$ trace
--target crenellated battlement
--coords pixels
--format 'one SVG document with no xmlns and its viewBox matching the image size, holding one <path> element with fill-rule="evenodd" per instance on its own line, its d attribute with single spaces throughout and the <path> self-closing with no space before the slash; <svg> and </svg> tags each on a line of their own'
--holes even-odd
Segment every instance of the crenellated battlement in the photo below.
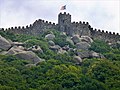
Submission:
<svg viewBox="0 0 120 90">
<path fill-rule="evenodd" d="M 38 32 L 38 34 L 43 31 L 49 29 L 51 29 L 56 28 L 56 24 L 51 22 L 42 20 L 43 19 L 39 19 L 37 20 L 32 24 L 25 26 L 18 26 L 17 28 L 17 26 L 4 29 L 3 27 L 1 30 L 2 31 L 7 31 L 18 34 L 34 34 L 35 36 Z M 34 33 L 32 33 L 32 32 L 33 32 Z"/>
<path fill-rule="evenodd" d="M 65 13 L 60 12 L 59 15 L 61 15 L 72 16 L 68 13 L 64 12 Z"/>
<path fill-rule="evenodd" d="M 93 30 L 92 31 L 92 32 L 101 33 L 105 34 L 104 33 L 106 34 L 113 35 L 119 35 L 119 33 L 111 32 L 106 31 L 98 29 L 94 28 L 96 29 L 91 28 L 91 26 L 88 27 Z"/>
<path fill-rule="evenodd" d="M 94 39 L 99 39 L 103 40 L 107 42 L 115 42 L 120 40 L 120 36 L 119 33 L 111 32 L 106 31 L 98 29 L 93 29 L 89 24 L 89 28 L 91 32 L 91 37 Z"/>
<path fill-rule="evenodd" d="M 75 22 L 75 21 L 70 24 L 76 24 L 80 25 L 78 24 L 85 25 L 89 25 L 89 23 L 84 21 L 82 22 L 83 21 Z"/>
<path fill-rule="evenodd" d="M 4 29 L 5 28 L 1 28 L 0 31 L 7 31 L 18 34 L 23 34 L 38 35 L 44 32 L 45 31 L 52 29 L 54 29 L 58 30 L 62 32 L 66 32 L 67 35 L 72 36 L 76 34 L 80 35 L 81 36 L 89 36 L 94 39 L 99 39 L 109 42 L 113 42 L 120 41 L 120 37 L 119 33 L 111 32 L 98 29 L 95 28 L 94 30 L 89 23 L 84 21 L 74 22 L 76 21 L 72 22 L 71 21 L 71 15 L 69 13 L 63 12 L 65 13 L 59 13 L 58 18 L 58 24 L 56 24 L 52 22 L 47 21 L 40 19 L 37 20 L 32 24 L 25 26 L 18 26 L 17 28 L 17 26 Z"/>
</svg>

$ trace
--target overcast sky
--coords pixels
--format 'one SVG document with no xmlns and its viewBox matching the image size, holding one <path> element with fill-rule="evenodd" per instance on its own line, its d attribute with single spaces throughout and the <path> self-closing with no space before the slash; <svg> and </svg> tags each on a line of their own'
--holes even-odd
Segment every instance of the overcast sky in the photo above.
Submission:
<svg viewBox="0 0 120 90">
<path fill-rule="evenodd" d="M 89 22 L 90 25 L 94 28 L 100 29 L 102 30 L 109 31 L 113 32 L 120 33 L 120 0 L 0 0 L 0 28 L 5 28 L 17 26 L 25 26 L 33 23 L 35 20 L 40 19 L 57 23 L 57 17 L 60 12 L 65 12 L 60 10 L 61 6 L 66 5 L 66 12 L 71 14 L 72 16 L 72 21 L 76 21 L 77 22 L 82 21 Z"/>
</svg>

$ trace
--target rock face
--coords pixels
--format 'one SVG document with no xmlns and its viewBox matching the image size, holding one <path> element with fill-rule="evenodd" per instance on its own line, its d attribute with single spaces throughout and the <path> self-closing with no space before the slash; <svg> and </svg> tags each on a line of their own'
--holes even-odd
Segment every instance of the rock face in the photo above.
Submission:
<svg viewBox="0 0 120 90">
<path fill-rule="evenodd" d="M 49 42 L 48 40 L 48 44 L 51 46 L 54 46 L 56 44 L 51 40 Z"/>
<path fill-rule="evenodd" d="M 76 44 L 77 49 L 85 50 L 89 50 L 88 49 L 90 46 L 91 45 L 86 42 L 80 42 Z"/>
<path fill-rule="evenodd" d="M 91 58 L 92 57 L 100 58 L 100 54 L 93 51 L 91 51 L 90 54 Z"/>
<path fill-rule="evenodd" d="M 89 51 L 79 51 L 78 50 L 77 55 L 83 59 L 84 58 L 89 58 L 90 56 Z"/>
<path fill-rule="evenodd" d="M 4 50 L 8 50 L 11 46 L 10 42 L 0 35 L 0 49 Z"/>
<path fill-rule="evenodd" d="M 68 37 L 67 36 L 66 41 L 72 44 L 73 46 L 74 44 L 73 39 L 72 41 L 70 37 Z"/>
<path fill-rule="evenodd" d="M 93 51 L 80 51 L 76 53 L 78 54 L 77 55 L 83 59 L 84 58 L 104 58 L 104 56 L 100 54 Z"/>
<path fill-rule="evenodd" d="M 14 55 L 21 59 L 28 60 L 30 63 L 35 64 L 36 64 L 42 61 L 43 60 L 36 55 L 36 54 L 31 51 L 25 51 L 21 52 L 17 54 Z"/>
<path fill-rule="evenodd" d="M 59 49 L 57 53 L 59 54 L 63 54 L 68 52 L 67 51 L 62 49 L 63 48 Z"/>
<path fill-rule="evenodd" d="M 120 41 L 118 41 L 114 43 L 109 43 L 107 44 L 111 46 L 109 47 L 115 48 L 119 48 L 120 46 Z"/>
<path fill-rule="evenodd" d="M 12 45 L 15 46 L 24 46 L 24 43 L 20 42 L 12 42 Z"/>
<path fill-rule="evenodd" d="M 50 46 L 50 49 L 54 51 L 57 51 L 62 48 L 58 45 L 53 45 L 55 46 Z"/>
<path fill-rule="evenodd" d="M 9 55 L 13 55 L 24 51 L 24 47 L 20 46 L 13 46 L 14 47 L 10 48 L 10 50 L 7 50 L 9 51 L 5 54 Z"/>
<path fill-rule="evenodd" d="M 66 46 L 62 47 L 62 49 L 68 51 L 70 47 L 68 46 L 70 45 L 64 45 Z"/>
<path fill-rule="evenodd" d="M 42 61 L 42 59 L 37 56 L 34 52 L 30 51 L 26 51 L 25 52 L 24 47 L 20 46 L 14 46 L 5 54 L 8 55 L 14 55 L 19 58 L 24 60 L 28 60 L 30 62 L 28 63 L 35 64 L 36 64 Z"/>
<path fill-rule="evenodd" d="M 79 35 L 75 35 L 71 38 L 74 43 L 75 44 L 80 42 L 80 38 Z"/>
<path fill-rule="evenodd" d="M 84 42 L 90 43 L 89 44 L 93 42 L 93 40 L 88 36 L 81 36 L 80 40 Z"/>
<path fill-rule="evenodd" d="M 91 51 L 90 53 L 91 57 L 98 58 L 105 58 L 102 54 L 94 52 L 95 51 Z"/>
<path fill-rule="evenodd" d="M 40 46 L 35 45 L 27 49 L 34 52 L 43 53 L 43 51 Z"/>
<path fill-rule="evenodd" d="M 44 37 L 49 40 L 53 40 L 55 37 L 55 35 L 53 34 L 48 34 Z"/>
<path fill-rule="evenodd" d="M 81 64 L 82 63 L 82 59 L 78 56 L 74 56 L 73 60 L 74 60 L 76 64 Z"/>
</svg>

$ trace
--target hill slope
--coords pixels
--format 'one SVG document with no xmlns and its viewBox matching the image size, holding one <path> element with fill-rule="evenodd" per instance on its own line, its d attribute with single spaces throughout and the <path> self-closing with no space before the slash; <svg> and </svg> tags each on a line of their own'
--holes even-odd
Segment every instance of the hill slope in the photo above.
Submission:
<svg viewBox="0 0 120 90">
<path fill-rule="evenodd" d="M 94 40 L 91 38 L 87 36 L 83 36 L 79 37 L 80 36 L 76 35 L 72 37 L 67 36 L 65 33 L 54 30 L 50 30 L 43 33 L 38 36 L 23 35 L 19 34 L 15 34 L 7 32 L 0 32 L 0 43 L 0 90 L 119 90 L 120 88 L 120 42 L 112 43 L 114 44 L 107 43 L 103 41 L 98 40 Z"/>
</svg>

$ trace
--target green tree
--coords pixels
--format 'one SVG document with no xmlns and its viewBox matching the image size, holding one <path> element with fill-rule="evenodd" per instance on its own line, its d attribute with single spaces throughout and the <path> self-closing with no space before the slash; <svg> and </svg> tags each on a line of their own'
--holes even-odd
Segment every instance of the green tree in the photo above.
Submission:
<svg viewBox="0 0 120 90">
<path fill-rule="evenodd" d="M 109 45 L 103 41 L 97 40 L 95 40 L 91 45 L 91 47 L 89 49 L 99 53 L 103 53 L 102 54 L 110 51 L 111 50 Z"/>
</svg>

